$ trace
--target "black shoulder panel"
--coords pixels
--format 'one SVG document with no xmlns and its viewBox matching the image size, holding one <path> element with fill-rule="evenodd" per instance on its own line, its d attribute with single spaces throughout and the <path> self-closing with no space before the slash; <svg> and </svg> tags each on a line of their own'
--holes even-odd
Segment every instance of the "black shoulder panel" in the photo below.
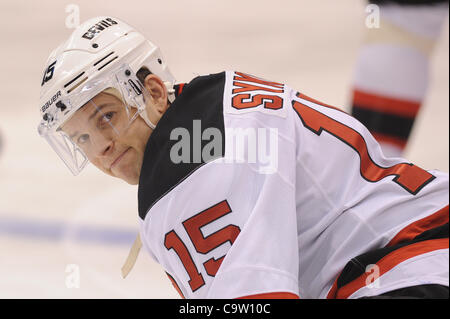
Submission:
<svg viewBox="0 0 450 319">
<path fill-rule="evenodd" d="M 222 152 L 216 157 L 223 157 L 225 144 L 223 110 L 223 97 L 225 81 L 225 72 L 221 73 L 198 77 L 182 87 L 182 91 L 164 114 L 147 142 L 140 177 L 138 193 L 138 206 L 140 218 L 144 219 L 149 209 L 163 196 L 194 171 L 205 163 L 202 158 L 199 163 L 194 163 L 192 159 L 189 163 L 174 163 L 170 157 L 171 147 L 179 141 L 170 139 L 170 134 L 174 128 L 185 128 L 190 134 L 190 150 L 191 160 L 193 156 L 193 143 L 192 143 L 194 120 L 201 120 L 201 130 L 208 128 L 216 128 L 220 130 L 222 141 Z M 201 140 L 201 148 L 209 142 Z"/>
</svg>

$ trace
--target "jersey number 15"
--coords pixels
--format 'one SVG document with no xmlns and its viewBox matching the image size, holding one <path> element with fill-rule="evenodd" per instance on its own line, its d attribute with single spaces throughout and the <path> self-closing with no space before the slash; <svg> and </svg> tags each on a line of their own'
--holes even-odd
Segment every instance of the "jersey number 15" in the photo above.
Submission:
<svg viewBox="0 0 450 319">
<path fill-rule="evenodd" d="M 201 228 L 222 217 L 232 212 L 231 208 L 225 199 L 211 207 L 189 218 L 182 223 L 197 253 L 206 254 L 223 244 L 228 242 L 232 245 L 240 232 L 240 228 L 235 225 L 229 225 L 205 237 L 203 235 Z M 190 279 L 188 282 L 190 287 L 193 292 L 202 287 L 205 283 L 203 276 L 198 270 L 188 249 L 176 232 L 172 230 L 165 235 L 164 246 L 169 250 L 173 249 L 180 259 Z M 202 264 L 208 276 L 214 277 L 216 274 L 225 256 L 223 256 L 217 259 L 211 258 Z"/>
</svg>

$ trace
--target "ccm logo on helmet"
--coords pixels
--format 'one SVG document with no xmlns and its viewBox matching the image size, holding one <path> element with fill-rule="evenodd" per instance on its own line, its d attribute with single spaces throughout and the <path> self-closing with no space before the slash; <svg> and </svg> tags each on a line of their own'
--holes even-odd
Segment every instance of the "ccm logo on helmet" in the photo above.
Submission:
<svg viewBox="0 0 450 319">
<path fill-rule="evenodd" d="M 82 38 L 88 39 L 89 40 L 93 39 L 96 35 L 105 29 L 113 25 L 118 24 L 117 22 L 110 18 L 105 18 L 107 19 L 101 20 L 93 26 L 89 28 L 87 32 L 83 34 Z"/>
</svg>

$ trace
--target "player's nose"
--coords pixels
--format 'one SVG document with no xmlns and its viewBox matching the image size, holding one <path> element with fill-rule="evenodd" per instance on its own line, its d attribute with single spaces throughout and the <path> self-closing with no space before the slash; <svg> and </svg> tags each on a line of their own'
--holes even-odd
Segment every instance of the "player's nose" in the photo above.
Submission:
<svg viewBox="0 0 450 319">
<path fill-rule="evenodd" d="M 95 157 L 101 158 L 110 156 L 113 152 L 115 139 L 113 135 L 111 134 L 95 134 L 93 138 L 92 145 L 93 143 L 93 152 Z"/>
</svg>

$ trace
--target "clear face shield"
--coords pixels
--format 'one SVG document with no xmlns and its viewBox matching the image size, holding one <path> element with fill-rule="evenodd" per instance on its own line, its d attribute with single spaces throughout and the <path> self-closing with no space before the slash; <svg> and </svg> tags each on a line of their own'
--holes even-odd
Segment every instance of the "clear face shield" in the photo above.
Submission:
<svg viewBox="0 0 450 319">
<path fill-rule="evenodd" d="M 45 116 L 38 129 L 40 135 L 44 137 L 75 176 L 79 173 L 89 161 L 104 156 L 113 142 L 128 132 L 135 119 L 145 110 L 144 94 L 148 97 L 147 93 L 131 70 L 127 65 L 123 65 L 106 79 L 94 79 L 82 85 L 81 89 L 76 94 L 72 93 L 69 98 L 57 102 L 55 108 Z"/>
</svg>

